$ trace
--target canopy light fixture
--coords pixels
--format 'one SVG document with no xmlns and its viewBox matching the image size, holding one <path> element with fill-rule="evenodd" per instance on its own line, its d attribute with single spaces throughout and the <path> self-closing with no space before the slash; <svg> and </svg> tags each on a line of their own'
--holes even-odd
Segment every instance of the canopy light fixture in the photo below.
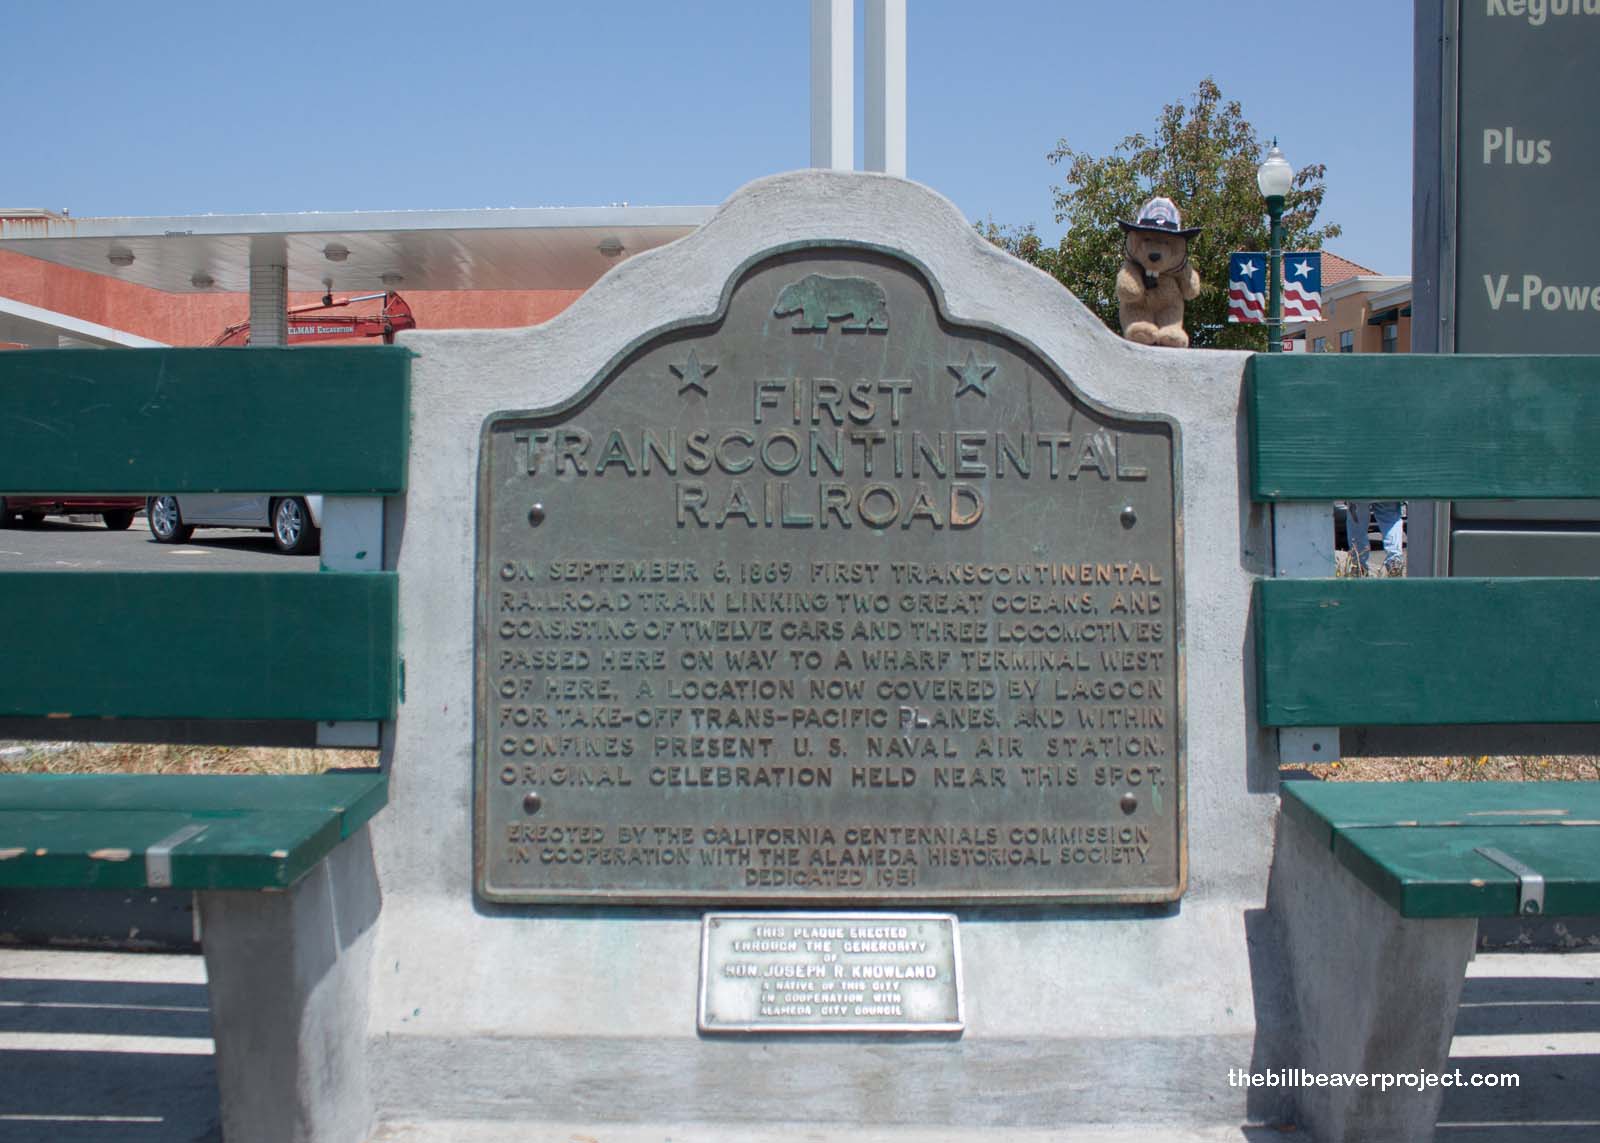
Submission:
<svg viewBox="0 0 1600 1143">
<path fill-rule="evenodd" d="M 107 255 L 108 262 L 114 266 L 125 267 L 132 265 L 135 260 L 135 256 L 132 251 L 121 247 L 113 247 Z"/>
<path fill-rule="evenodd" d="M 343 262 L 348 259 L 350 252 L 348 248 L 338 243 L 330 243 L 324 247 L 323 254 L 327 260 L 335 262 Z"/>
</svg>

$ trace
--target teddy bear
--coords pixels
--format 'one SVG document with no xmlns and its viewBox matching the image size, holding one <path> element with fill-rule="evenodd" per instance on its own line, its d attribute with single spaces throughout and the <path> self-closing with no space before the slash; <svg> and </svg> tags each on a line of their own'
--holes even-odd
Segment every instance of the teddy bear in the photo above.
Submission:
<svg viewBox="0 0 1600 1143">
<path fill-rule="evenodd" d="M 1186 348 L 1191 341 L 1183 327 L 1184 301 L 1196 297 L 1200 288 L 1199 274 L 1188 261 L 1188 240 L 1201 231 L 1199 227 L 1184 229 L 1176 205 L 1166 197 L 1153 197 L 1143 205 L 1135 222 L 1118 221 L 1125 234 L 1125 257 L 1116 280 L 1120 324 L 1125 338 L 1143 344 Z"/>
</svg>

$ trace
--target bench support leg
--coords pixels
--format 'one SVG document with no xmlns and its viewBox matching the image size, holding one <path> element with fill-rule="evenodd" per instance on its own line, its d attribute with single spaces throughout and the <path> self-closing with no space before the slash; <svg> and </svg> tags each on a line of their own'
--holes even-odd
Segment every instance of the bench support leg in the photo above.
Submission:
<svg viewBox="0 0 1600 1143">
<path fill-rule="evenodd" d="M 368 973 L 379 895 L 368 832 L 364 828 L 334 849 L 329 858 L 287 892 L 209 892 L 199 894 L 225 1140 L 229 1143 L 359 1143 L 367 1137 L 374 1115 L 366 1058 Z"/>
<path fill-rule="evenodd" d="M 1298 1067 L 1314 1073 L 1438 1073 L 1445 1068 L 1466 968 L 1477 937 L 1474 919 L 1408 920 L 1350 873 L 1300 824 L 1280 813 L 1268 905 L 1279 919 L 1289 956 L 1299 1030 Z M 1432 1140 L 1443 1094 L 1441 1087 L 1301 1087 L 1296 1092 L 1299 1123 L 1320 1143 Z"/>
</svg>

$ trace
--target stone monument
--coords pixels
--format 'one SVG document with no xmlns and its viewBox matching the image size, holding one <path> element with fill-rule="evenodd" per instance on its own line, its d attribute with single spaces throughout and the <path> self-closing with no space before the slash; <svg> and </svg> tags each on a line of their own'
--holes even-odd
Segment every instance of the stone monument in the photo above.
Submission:
<svg viewBox="0 0 1600 1143">
<path fill-rule="evenodd" d="M 751 183 L 691 237 L 623 262 L 561 316 L 528 331 L 415 332 L 410 490 L 389 531 L 400 571 L 405 700 L 385 747 L 392 801 L 330 879 L 328 908 L 382 890 L 376 920 L 338 928 L 338 969 L 320 978 L 342 1013 L 322 1035 L 336 1074 L 303 1079 L 295 1138 L 332 1139 L 364 1118 L 395 1139 L 507 1140 L 628 1130 L 627 1138 L 856 1138 L 862 1128 L 944 1139 L 1092 1127 L 1217 1129 L 1286 1117 L 1280 1094 L 1232 1086 L 1228 1072 L 1275 1059 L 1286 1000 L 1263 908 L 1277 795 L 1273 745 L 1251 727 L 1250 576 L 1265 571 L 1270 542 L 1264 517 L 1241 513 L 1241 382 L 1246 354 L 1145 349 L 1117 338 L 1056 282 L 982 240 L 948 201 L 891 176 L 811 171 Z"/>
</svg>

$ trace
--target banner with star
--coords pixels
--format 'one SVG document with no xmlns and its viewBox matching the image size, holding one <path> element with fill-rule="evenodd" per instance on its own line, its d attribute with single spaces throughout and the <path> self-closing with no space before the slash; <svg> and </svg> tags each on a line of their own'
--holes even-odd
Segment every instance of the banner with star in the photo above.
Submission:
<svg viewBox="0 0 1600 1143">
<path fill-rule="evenodd" d="M 1260 252 L 1234 252 L 1229 254 L 1228 289 L 1228 321 L 1236 323 L 1262 323 L 1266 321 L 1267 256 Z"/>
<path fill-rule="evenodd" d="M 1322 263 L 1320 252 L 1303 252 L 1283 255 L 1283 312 L 1285 321 L 1316 322 L 1324 320 L 1321 303 L 1321 285 Z"/>
</svg>

